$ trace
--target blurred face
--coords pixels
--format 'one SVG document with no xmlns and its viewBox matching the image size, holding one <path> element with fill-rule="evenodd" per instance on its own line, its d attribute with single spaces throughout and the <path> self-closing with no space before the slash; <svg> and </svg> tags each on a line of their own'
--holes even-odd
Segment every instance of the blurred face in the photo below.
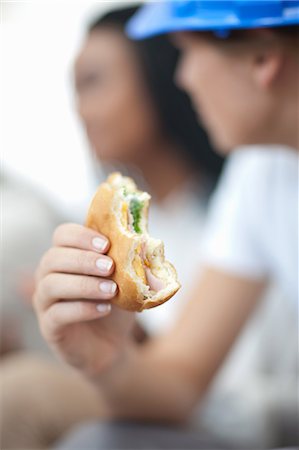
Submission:
<svg viewBox="0 0 299 450">
<path fill-rule="evenodd" d="M 272 111 L 275 105 L 268 94 L 263 78 L 265 71 L 262 65 L 264 61 L 259 62 L 255 55 L 226 50 L 198 34 L 187 34 L 183 33 L 174 37 L 175 41 L 182 50 L 183 55 L 177 73 L 177 81 L 190 95 L 196 110 L 205 124 L 216 146 L 225 153 L 238 146 L 263 142 L 266 138 L 265 131 L 271 121 Z"/>
<path fill-rule="evenodd" d="M 158 133 L 158 127 L 156 121 L 156 115 L 143 80 L 137 59 L 129 41 L 117 29 L 103 28 L 90 33 L 77 59 L 75 66 L 75 79 L 78 103 L 78 110 L 86 129 L 88 138 L 96 153 L 102 161 L 112 162 L 116 160 L 123 162 L 134 162 L 155 138 Z"/>
</svg>

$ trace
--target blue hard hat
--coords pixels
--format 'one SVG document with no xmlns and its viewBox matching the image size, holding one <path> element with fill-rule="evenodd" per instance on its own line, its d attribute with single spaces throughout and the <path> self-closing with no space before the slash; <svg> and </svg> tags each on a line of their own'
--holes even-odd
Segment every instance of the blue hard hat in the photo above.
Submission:
<svg viewBox="0 0 299 450">
<path fill-rule="evenodd" d="M 230 30 L 237 29 L 259 28 L 285 26 L 299 24 L 299 0 L 169 0 L 167 1 L 151 2 L 144 5 L 133 17 L 129 22 L 127 26 L 127 31 L 129 36 L 135 39 L 140 39 L 164 33 L 180 31 L 211 31 L 220 37 L 226 37 Z"/>
</svg>

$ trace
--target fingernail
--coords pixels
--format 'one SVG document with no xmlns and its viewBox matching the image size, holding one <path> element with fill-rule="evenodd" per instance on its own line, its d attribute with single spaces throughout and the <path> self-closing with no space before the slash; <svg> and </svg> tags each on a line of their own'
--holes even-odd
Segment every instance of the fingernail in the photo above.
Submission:
<svg viewBox="0 0 299 450">
<path fill-rule="evenodd" d="M 110 259 L 100 258 L 96 260 L 96 265 L 99 270 L 103 272 L 109 272 L 112 267 L 113 262 Z"/>
<path fill-rule="evenodd" d="M 94 248 L 98 250 L 103 251 L 106 249 L 107 245 L 107 240 L 100 237 L 96 237 L 92 239 L 92 244 Z"/>
<path fill-rule="evenodd" d="M 110 294 L 114 294 L 116 292 L 117 286 L 115 282 L 111 281 L 102 281 L 100 284 L 100 290 L 104 293 Z"/>
<path fill-rule="evenodd" d="M 101 313 L 103 313 L 110 312 L 111 310 L 111 304 L 109 303 L 104 303 L 96 305 L 96 309 Z"/>
</svg>

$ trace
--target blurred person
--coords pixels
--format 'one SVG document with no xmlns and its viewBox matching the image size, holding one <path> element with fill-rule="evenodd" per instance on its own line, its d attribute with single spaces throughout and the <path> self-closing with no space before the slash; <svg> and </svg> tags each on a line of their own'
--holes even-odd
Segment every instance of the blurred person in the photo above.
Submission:
<svg viewBox="0 0 299 450">
<path fill-rule="evenodd" d="M 90 25 L 89 32 L 75 63 L 75 84 L 77 96 L 77 108 L 83 123 L 94 158 L 95 173 L 97 180 L 104 180 L 110 171 L 119 170 L 137 180 L 140 187 L 149 191 L 152 197 L 151 208 L 151 231 L 153 235 L 162 235 L 170 249 L 170 259 L 176 260 L 183 278 L 193 279 L 173 244 L 187 226 L 191 236 L 184 250 L 186 256 L 196 257 L 198 250 L 194 249 L 192 236 L 196 235 L 196 240 L 200 239 L 200 235 L 210 194 L 218 179 L 222 168 L 224 158 L 216 154 L 208 139 L 206 132 L 198 123 L 197 117 L 185 92 L 178 88 L 174 80 L 174 74 L 179 56 L 179 52 L 165 35 L 141 42 L 130 41 L 124 33 L 124 27 L 129 18 L 137 11 L 139 7 L 132 7 L 115 10 L 102 16 Z M 173 317 L 181 306 L 179 300 L 166 305 L 152 321 L 149 314 L 145 324 L 153 329 L 162 327 L 156 322 L 163 322 L 166 327 L 171 307 Z M 169 220 L 173 221 L 173 228 L 169 229 Z M 177 297 L 183 297 L 184 287 Z"/>
<path fill-rule="evenodd" d="M 231 160 L 214 201 L 207 238 L 206 270 L 202 270 L 190 302 L 186 306 L 183 317 L 171 331 L 136 348 L 128 336 L 134 321 L 132 315 L 107 306 L 106 319 L 97 320 L 94 326 L 106 325 L 106 336 L 119 342 L 109 353 L 105 353 L 105 336 L 98 337 L 93 331 L 93 322 L 100 314 L 90 300 L 83 301 L 79 312 L 72 303 L 56 302 L 42 295 L 41 286 L 46 283 L 55 291 L 58 300 L 60 282 L 51 275 L 52 270 L 62 272 L 54 260 L 54 251 L 45 258 L 39 272 L 40 286 L 35 298 L 44 336 L 69 363 L 88 375 L 105 397 L 107 408 L 114 418 L 133 418 L 152 420 L 183 420 L 189 415 L 231 346 L 236 336 L 256 304 L 268 276 L 278 281 L 285 289 L 286 295 L 296 299 L 296 255 L 294 259 L 295 226 L 294 207 L 289 204 L 296 197 L 298 157 L 295 150 L 277 147 L 274 157 L 269 150 L 257 147 L 256 151 L 243 149 Z M 184 55 L 182 70 L 184 84 L 200 105 L 200 111 L 212 135 L 220 147 L 226 150 L 243 144 L 279 144 L 295 148 L 297 146 L 295 116 L 297 109 L 297 99 L 294 95 L 298 68 L 294 48 L 297 41 L 296 31 L 282 30 L 281 34 L 274 29 L 230 35 L 230 26 L 225 42 L 218 36 L 202 33 L 181 35 L 178 40 Z M 95 233 L 78 226 L 70 225 L 60 227 L 55 234 L 56 244 L 63 247 L 71 235 L 71 244 L 77 252 L 92 251 L 94 259 L 108 248 L 108 244 L 101 250 L 92 248 L 90 243 Z M 200 17 L 201 11 L 187 8 L 199 2 L 176 2 L 171 8 L 187 6 L 182 14 L 193 14 Z M 269 228 L 263 228 L 266 211 L 270 217 L 276 246 L 267 244 L 271 236 Z M 64 249 L 65 259 L 71 273 L 84 274 L 83 269 L 74 268 Z M 245 98 L 246 107 L 254 112 L 246 122 L 243 116 Z M 231 194 L 230 208 L 223 200 L 223 192 Z M 78 288 L 73 299 L 89 297 Z M 231 176 L 237 164 L 242 170 L 237 178 Z M 115 332 L 112 324 L 121 317 L 123 321 Z M 272 198 L 280 199 L 278 217 Z M 220 125 L 225 113 L 229 119 L 223 129 Z M 60 275 L 66 284 L 71 276 L 64 273 Z M 154 381 L 159 365 L 159 383 Z M 104 357 L 113 362 L 105 367 Z M 187 23 L 182 21 L 180 26 L 183 31 Z M 106 297 L 99 293 L 98 298 L 104 301 Z M 76 337 L 80 336 L 80 345 L 76 345 Z M 259 207 L 257 213 L 253 213 L 256 203 Z M 283 215 L 291 220 L 278 220 Z M 275 128 L 270 127 L 272 123 L 280 124 Z M 230 110 L 227 96 L 233 105 Z M 195 29 L 201 29 L 201 20 Z M 89 355 L 83 351 L 88 346 Z M 89 277 L 89 282 L 94 283 L 93 277 Z M 286 223 L 291 227 L 288 231 L 285 227 Z M 241 97 L 235 87 L 243 93 Z M 210 107 L 207 98 L 212 99 Z M 96 275 L 92 269 L 89 275 Z M 262 221 L 255 224 L 253 219 Z M 45 308 L 41 307 L 44 298 Z M 248 185 L 254 179 L 254 185 Z"/>
</svg>

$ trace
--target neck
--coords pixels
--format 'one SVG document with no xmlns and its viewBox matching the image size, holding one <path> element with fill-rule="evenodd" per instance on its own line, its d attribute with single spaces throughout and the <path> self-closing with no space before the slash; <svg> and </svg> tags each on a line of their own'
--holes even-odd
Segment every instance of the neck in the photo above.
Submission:
<svg viewBox="0 0 299 450">
<path fill-rule="evenodd" d="M 279 121 L 275 125 L 274 129 L 276 133 L 280 133 L 280 140 L 284 144 L 295 149 L 299 149 L 299 136 L 298 132 L 299 126 L 299 88 L 298 79 L 299 67 L 296 59 L 296 62 L 288 68 L 286 75 L 286 80 L 280 92 L 281 104 L 280 109 L 276 108 L 280 113 Z"/>
<path fill-rule="evenodd" d="M 295 116 L 293 114 L 289 121 L 285 120 L 288 115 L 287 113 L 280 121 L 279 119 L 275 125 L 273 120 L 272 124 L 273 130 L 271 133 L 272 143 L 285 146 L 295 149 L 299 150 L 299 139 L 298 132 L 299 126 L 298 119 L 294 120 Z M 265 137 L 265 142 L 270 142 L 266 139 Z"/>
<path fill-rule="evenodd" d="M 298 96 L 296 99 L 296 94 L 293 93 L 291 98 L 281 106 L 279 118 L 273 128 L 273 136 L 276 142 L 290 147 L 295 149 L 299 149 L 299 136 L 298 132 L 299 126 L 299 101 Z"/>
</svg>

